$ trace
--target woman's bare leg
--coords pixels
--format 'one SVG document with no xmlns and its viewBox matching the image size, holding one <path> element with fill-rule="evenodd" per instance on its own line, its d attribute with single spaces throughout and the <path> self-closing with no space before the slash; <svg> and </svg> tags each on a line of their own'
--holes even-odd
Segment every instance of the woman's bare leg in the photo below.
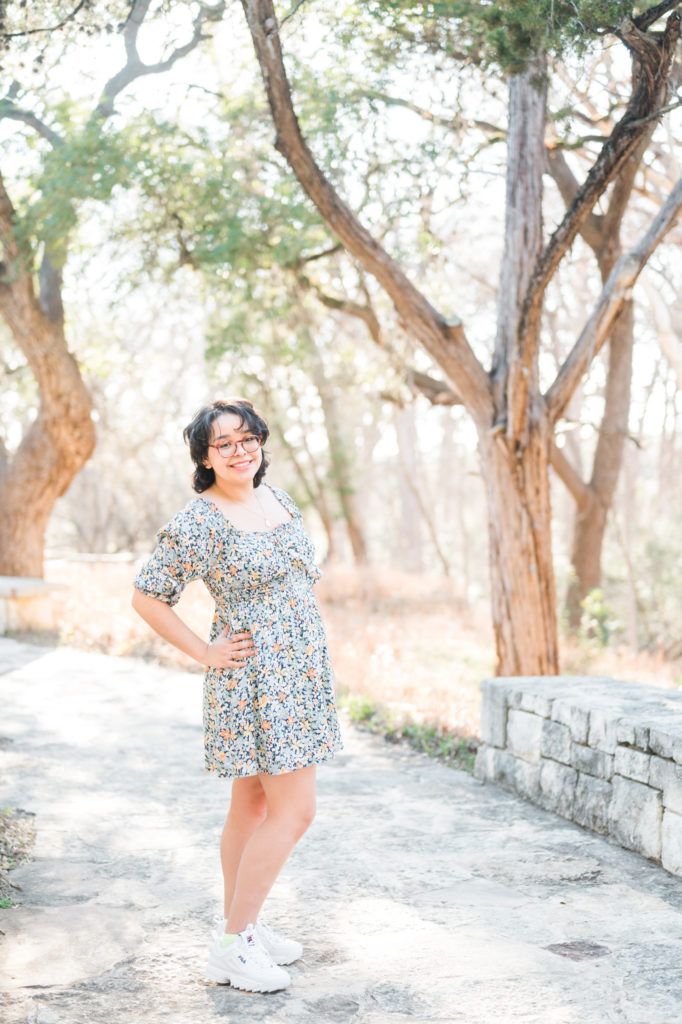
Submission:
<svg viewBox="0 0 682 1024">
<path fill-rule="evenodd" d="M 267 813 L 265 819 L 255 830 L 244 846 L 237 874 L 233 898 L 227 914 L 227 933 L 237 933 L 256 920 L 263 903 L 293 848 L 314 819 L 316 771 L 314 765 L 287 774 L 258 776 L 267 801 Z"/>
<path fill-rule="evenodd" d="M 228 917 L 234 894 L 239 866 L 246 844 L 265 818 L 267 808 L 265 792 L 260 781 L 260 775 L 242 778 L 235 778 L 232 783 L 230 804 L 221 835 L 220 850 L 221 862 L 224 884 L 224 917 Z"/>
</svg>

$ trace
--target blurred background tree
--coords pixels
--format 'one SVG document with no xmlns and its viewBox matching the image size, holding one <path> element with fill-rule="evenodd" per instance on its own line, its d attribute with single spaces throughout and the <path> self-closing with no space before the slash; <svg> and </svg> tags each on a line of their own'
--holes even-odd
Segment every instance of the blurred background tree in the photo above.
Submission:
<svg viewBox="0 0 682 1024">
<path fill-rule="evenodd" d="M 0 238 L 3 254 L 0 288 L 0 312 L 36 383 L 37 409 L 13 451 L 2 448 L 0 490 L 3 513 L 0 523 L 0 573 L 39 577 L 42 573 L 44 534 L 53 506 L 91 455 L 95 444 L 91 396 L 68 344 L 62 290 L 64 270 L 83 206 L 87 201 L 107 202 L 116 187 L 126 186 L 137 170 L 127 155 L 125 127 L 110 124 L 118 97 L 137 79 L 166 72 L 204 40 L 206 25 L 222 17 L 224 3 L 184 5 L 193 22 L 184 28 L 182 44 L 161 45 L 161 56 L 146 63 L 140 55 L 138 39 L 152 8 L 151 0 L 136 0 L 130 5 L 120 4 L 107 14 L 122 20 L 97 25 L 104 12 L 101 5 L 38 5 L 29 12 L 24 4 L 3 5 L 2 28 L 5 44 L 20 43 L 4 53 L 8 85 L 0 103 L 0 118 L 22 126 L 20 148 L 30 147 L 32 160 L 15 159 L 11 198 L 6 182 L 7 171 L 0 178 Z M 76 41 L 86 43 L 99 29 L 120 35 L 121 63 L 90 102 L 56 85 Z M 33 73 L 31 85 L 22 85 L 21 76 L 28 62 Z"/>
</svg>

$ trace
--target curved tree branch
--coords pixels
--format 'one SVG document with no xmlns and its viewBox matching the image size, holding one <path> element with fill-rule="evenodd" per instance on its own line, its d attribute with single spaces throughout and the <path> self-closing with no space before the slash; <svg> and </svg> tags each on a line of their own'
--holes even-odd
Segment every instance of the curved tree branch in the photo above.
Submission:
<svg viewBox="0 0 682 1024">
<path fill-rule="evenodd" d="M 47 33 L 59 30 L 72 21 L 83 8 L 87 6 L 89 0 L 79 0 L 75 8 L 58 23 L 48 26 L 38 27 L 10 33 L 3 31 L 0 36 L 3 40 L 8 40 L 12 38 L 20 37 L 43 33 Z"/>
<path fill-rule="evenodd" d="M 672 227 L 682 207 L 682 178 L 680 178 L 648 229 L 639 241 L 618 259 L 605 284 L 600 297 L 576 344 L 560 369 L 555 381 L 545 395 L 550 418 L 555 422 L 563 412 L 570 398 L 590 363 L 608 337 L 615 320 L 630 297 L 633 286 L 651 254 Z"/>
<path fill-rule="evenodd" d="M 14 104 L 10 98 L 4 98 L 0 103 L 0 119 L 9 119 L 21 122 L 32 128 L 55 148 L 63 144 L 63 141 L 59 134 L 52 129 L 33 113 L 22 109 Z"/>
<path fill-rule="evenodd" d="M 682 24 L 679 13 L 674 12 L 669 16 L 664 32 L 659 36 L 648 36 L 629 19 L 625 19 L 616 33 L 634 54 L 633 91 L 624 116 L 616 126 L 576 194 L 561 223 L 554 232 L 539 258 L 525 294 L 518 332 L 518 354 L 511 368 L 514 372 L 507 390 L 513 397 L 515 412 L 509 423 L 514 436 L 518 436 L 518 424 L 525 422 L 529 407 L 539 336 L 539 327 L 544 293 L 560 262 L 592 211 L 595 203 L 633 155 L 653 127 L 652 117 L 658 112 L 667 91 L 670 71 Z M 605 341 L 600 328 L 605 324 L 604 312 L 615 307 L 607 302 L 597 319 L 600 325 L 599 346 Z M 611 323 L 616 313 L 606 318 Z"/>
<path fill-rule="evenodd" d="M 395 368 L 404 379 L 410 389 L 426 397 L 432 405 L 446 405 L 450 406 L 463 404 L 461 399 L 447 382 L 435 378 L 404 363 L 386 342 L 379 321 L 368 297 L 365 305 L 343 297 L 332 296 L 322 291 L 320 287 L 303 275 L 299 275 L 297 282 L 305 288 L 313 290 L 319 301 L 327 308 L 360 319 L 366 326 L 372 340 L 378 347 L 394 356 Z"/>
<path fill-rule="evenodd" d="M 662 0 L 664 1 L 648 9 L 638 16 L 634 18 L 634 23 L 639 30 L 644 31 L 657 20 L 669 11 L 679 6 L 682 0 Z"/>
<path fill-rule="evenodd" d="M 167 58 L 154 64 L 144 64 L 139 55 L 137 47 L 137 40 L 140 28 L 147 14 L 151 0 L 136 0 L 123 31 L 123 36 L 126 55 L 126 65 L 106 82 L 99 101 L 91 116 L 92 121 L 108 118 L 113 112 L 115 99 L 131 82 L 140 77 L 164 72 L 172 67 L 174 63 L 195 48 L 198 43 L 207 37 L 203 31 L 206 24 L 220 20 L 225 10 L 225 0 L 221 0 L 216 5 L 201 4 L 197 15 L 193 23 L 193 33 L 188 42 L 173 50 Z"/>
<path fill-rule="evenodd" d="M 593 496 L 591 489 L 583 480 L 581 476 L 570 462 L 563 451 L 553 442 L 550 446 L 549 452 L 551 465 L 571 494 L 576 502 L 579 509 L 589 503 Z"/>
<path fill-rule="evenodd" d="M 559 145 L 546 146 L 547 168 L 558 189 L 567 208 L 571 207 L 579 188 L 579 184 L 567 162 L 563 148 Z M 581 235 L 593 251 L 599 250 L 603 243 L 603 219 L 601 215 L 591 212 L 581 227 Z"/>
<path fill-rule="evenodd" d="M 317 207 L 327 224 L 351 254 L 384 288 L 408 328 L 443 369 L 476 420 L 487 425 L 492 419 L 492 398 L 488 377 L 472 350 L 459 320 L 449 321 L 433 307 L 343 201 L 318 166 L 303 137 L 293 107 L 289 85 L 284 66 L 278 28 L 272 0 L 241 0 L 261 70 L 276 130 L 276 147 L 287 160 L 305 191 Z"/>
</svg>

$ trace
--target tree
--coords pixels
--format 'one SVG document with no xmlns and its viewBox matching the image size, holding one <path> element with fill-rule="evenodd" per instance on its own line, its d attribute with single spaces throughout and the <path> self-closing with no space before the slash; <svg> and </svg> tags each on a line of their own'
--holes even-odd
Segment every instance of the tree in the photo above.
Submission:
<svg viewBox="0 0 682 1024">
<path fill-rule="evenodd" d="M 603 413 L 598 429 L 591 469 L 585 480 L 565 449 L 552 448 L 551 464 L 574 498 L 576 505 L 571 556 L 573 576 L 569 584 L 566 601 L 569 623 L 575 627 L 580 623 L 582 601 L 589 592 L 601 585 L 602 550 L 607 519 L 615 493 L 627 438 L 635 331 L 634 303 L 631 297 L 615 321 L 609 338 Z M 636 179 L 640 175 L 639 192 L 647 190 L 643 202 L 650 206 L 652 194 L 649 178 L 667 179 L 665 154 L 655 148 L 649 157 L 649 166 L 643 166 L 643 158 L 650 145 L 656 122 L 651 120 L 648 130 L 615 179 L 601 213 L 593 212 L 581 226 L 580 235 L 594 255 L 603 286 L 623 250 L 622 233 L 625 214 L 633 208 L 632 197 Z M 586 90 L 575 91 L 570 82 L 572 100 L 571 116 L 587 127 L 588 135 L 582 138 L 570 133 L 549 140 L 547 146 L 548 170 L 568 208 L 580 185 L 572 167 L 590 160 L 589 147 L 604 140 L 602 131 L 614 128 L 614 111 L 619 89 L 612 70 L 596 63 L 588 72 L 588 81 L 600 69 L 602 86 L 615 97 L 609 116 L 600 115 Z M 666 182 L 670 188 L 675 180 Z"/>
<path fill-rule="evenodd" d="M 24 104 L 20 85 L 15 80 L 0 103 L 0 116 L 28 127 L 47 147 L 37 184 L 38 198 L 33 205 L 13 203 L 0 175 L 0 240 L 3 252 L 0 273 L 0 312 L 32 371 L 39 388 L 39 408 L 15 453 L 3 452 L 0 491 L 3 513 L 0 523 L 0 574 L 41 576 L 45 528 L 53 506 L 94 450 L 95 438 L 91 397 L 67 342 L 61 280 L 81 202 L 88 197 L 107 199 L 118 181 L 125 181 L 130 168 L 125 163 L 120 136 L 105 130 L 119 96 L 137 78 L 165 72 L 206 38 L 205 26 L 223 16 L 224 4 L 194 4 L 194 21 L 190 37 L 154 64 L 143 63 L 138 51 L 138 34 L 152 7 L 152 0 L 134 0 L 120 29 L 126 57 L 125 65 L 108 79 L 84 123 L 63 104 L 52 116 L 40 116 Z M 17 34 L 39 28 L 17 28 Z M 59 18 L 46 26 L 59 28 Z M 13 35 L 4 23 L 5 36 Z"/>
<path fill-rule="evenodd" d="M 538 5 L 499 3 L 492 8 L 452 3 L 453 16 L 441 19 L 446 29 L 461 28 L 469 6 L 482 19 L 492 15 L 493 22 L 475 26 L 470 49 L 497 41 L 497 58 L 509 72 L 505 241 L 499 287 L 498 322 L 491 368 L 487 371 L 476 357 L 460 319 L 443 317 L 426 299 L 342 199 L 314 159 L 299 126 L 284 65 L 278 25 L 272 0 L 242 0 L 276 129 L 276 145 L 324 219 L 348 251 L 385 289 L 404 323 L 440 367 L 474 420 L 488 499 L 493 618 L 499 674 L 551 674 L 558 671 L 555 586 L 552 566 L 548 469 L 554 429 L 584 373 L 626 305 L 642 267 L 670 227 L 682 203 L 682 181 L 678 182 L 639 242 L 615 262 L 596 305 L 548 390 L 540 390 L 538 363 L 545 292 L 566 253 L 602 195 L 643 142 L 665 103 L 673 57 L 680 32 L 679 2 L 664 2 L 633 17 L 626 17 L 627 5 L 615 3 L 595 12 L 595 4 Z M 585 43 L 585 19 L 599 30 L 613 32 L 634 56 L 631 90 L 625 112 L 604 144 L 561 221 L 546 242 L 542 230 L 542 179 L 545 166 L 546 54 L 560 49 L 563 31 L 567 42 Z M 665 13 L 668 18 L 662 33 L 649 31 Z M 416 22 L 427 5 L 414 4 Z M 616 28 L 608 20 L 620 15 Z"/>
</svg>

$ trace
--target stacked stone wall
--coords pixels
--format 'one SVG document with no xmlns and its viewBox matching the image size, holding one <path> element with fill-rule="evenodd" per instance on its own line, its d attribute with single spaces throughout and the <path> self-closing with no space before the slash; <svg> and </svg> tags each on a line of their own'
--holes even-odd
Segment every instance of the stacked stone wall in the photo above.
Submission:
<svg viewBox="0 0 682 1024">
<path fill-rule="evenodd" d="M 604 677 L 501 677 L 482 681 L 481 740 L 475 767 L 476 778 L 505 785 L 527 799 L 582 826 L 615 839 L 619 844 L 663 865 L 671 873 L 682 876 L 682 693 Z"/>
</svg>

